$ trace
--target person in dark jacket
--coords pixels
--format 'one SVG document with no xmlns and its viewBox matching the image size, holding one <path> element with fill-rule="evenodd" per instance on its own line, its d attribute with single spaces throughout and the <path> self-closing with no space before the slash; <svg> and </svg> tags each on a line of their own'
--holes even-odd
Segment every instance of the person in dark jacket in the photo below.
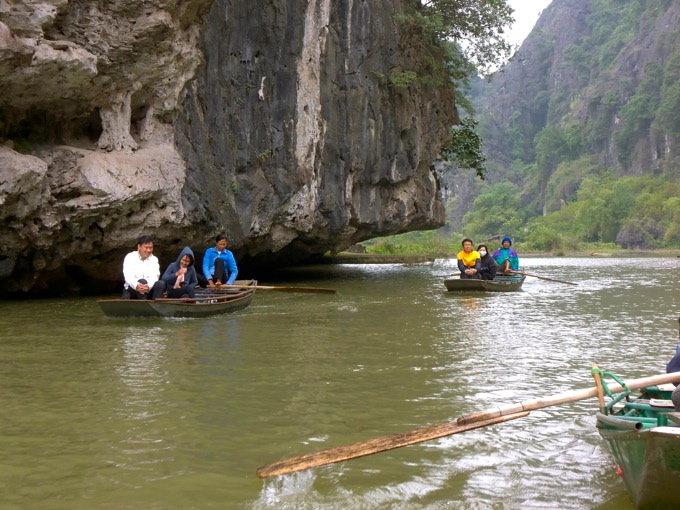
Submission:
<svg viewBox="0 0 680 510">
<path fill-rule="evenodd" d="M 483 244 L 479 244 L 476 251 L 480 254 L 481 269 L 479 270 L 482 280 L 493 280 L 498 270 L 498 265 L 494 259 L 489 253 L 487 246 Z"/>
<path fill-rule="evenodd" d="M 180 253 L 176 261 L 170 264 L 165 271 L 161 279 L 166 285 L 168 298 L 195 298 L 195 288 L 198 283 L 197 276 L 194 265 L 194 254 L 190 247 L 186 246 Z"/>
<path fill-rule="evenodd" d="M 666 368 L 666 372 L 669 373 L 680 372 L 680 352 L 676 352 L 675 356 L 669 361 Z M 676 387 L 672 394 L 672 400 L 676 411 L 680 411 L 680 383 L 676 382 L 673 383 Z"/>
</svg>

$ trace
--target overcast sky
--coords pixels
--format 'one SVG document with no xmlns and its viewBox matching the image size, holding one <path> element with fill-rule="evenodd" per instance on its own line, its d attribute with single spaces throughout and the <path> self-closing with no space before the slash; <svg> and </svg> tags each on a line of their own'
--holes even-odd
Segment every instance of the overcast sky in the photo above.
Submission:
<svg viewBox="0 0 680 510">
<path fill-rule="evenodd" d="M 508 0 L 508 4 L 514 9 L 514 14 L 515 22 L 508 34 L 508 39 L 510 43 L 519 45 L 528 35 L 538 19 L 540 12 L 550 4 L 552 0 Z"/>
</svg>

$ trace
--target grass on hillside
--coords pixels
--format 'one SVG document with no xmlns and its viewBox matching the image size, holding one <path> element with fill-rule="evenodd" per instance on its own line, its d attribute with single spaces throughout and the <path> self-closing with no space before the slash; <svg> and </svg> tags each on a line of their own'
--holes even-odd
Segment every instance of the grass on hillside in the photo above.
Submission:
<svg viewBox="0 0 680 510">
<path fill-rule="evenodd" d="M 437 258 L 443 258 L 454 257 L 461 249 L 461 241 L 465 237 L 457 234 L 451 235 L 444 235 L 439 230 L 412 232 L 365 241 L 359 244 L 365 247 L 367 254 L 380 255 L 398 255 L 402 256 L 421 255 Z M 550 252 L 531 250 L 524 246 L 521 242 L 513 243 L 513 248 L 523 256 L 630 256 L 641 255 L 676 256 L 680 250 L 667 249 L 661 250 L 630 250 L 624 249 L 614 243 L 579 243 L 575 249 L 561 250 Z M 480 244 L 486 244 L 491 252 L 495 251 L 501 244 L 496 240 L 488 242 L 483 240 L 479 242 L 475 241 L 475 247 Z"/>
</svg>

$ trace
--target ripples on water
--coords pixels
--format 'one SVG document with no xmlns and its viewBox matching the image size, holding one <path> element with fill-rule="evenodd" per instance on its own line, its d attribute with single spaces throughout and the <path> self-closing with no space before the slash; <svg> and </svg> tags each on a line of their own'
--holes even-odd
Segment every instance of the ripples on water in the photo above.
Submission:
<svg viewBox="0 0 680 510">
<path fill-rule="evenodd" d="M 459 294 L 446 292 L 440 275 L 456 270 L 452 260 L 438 260 L 434 265 L 343 266 L 307 268 L 289 275 L 292 284 L 337 288 L 336 296 L 259 292 L 250 310 L 209 320 L 117 320 L 104 317 L 92 300 L 52 300 L 44 302 L 1 303 L 0 406 L 3 416 L 0 444 L 0 508 L 129 509 L 143 508 L 352 509 L 632 509 L 594 425 L 594 399 L 536 411 L 526 418 L 309 471 L 262 481 L 253 475 L 257 466 L 282 458 L 452 420 L 462 414 L 593 385 L 589 371 L 592 361 L 629 379 L 663 372 L 678 340 L 676 290 L 680 275 L 678 259 L 523 259 L 525 272 L 578 283 L 578 287 L 527 277 L 522 292 L 505 294 Z"/>
</svg>

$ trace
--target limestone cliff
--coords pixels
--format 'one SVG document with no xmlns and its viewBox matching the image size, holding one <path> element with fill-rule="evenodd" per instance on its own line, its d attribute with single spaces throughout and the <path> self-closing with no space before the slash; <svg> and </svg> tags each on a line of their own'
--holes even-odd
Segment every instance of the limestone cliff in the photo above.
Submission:
<svg viewBox="0 0 680 510">
<path fill-rule="evenodd" d="M 10 293 L 55 289 L 66 290 L 114 288 L 120 281 L 121 260 L 141 233 L 153 233 L 162 265 L 174 259 L 180 247 L 189 243 L 200 254 L 217 232 L 226 231 L 240 263 L 256 276 L 258 266 L 284 265 L 329 250 L 339 250 L 366 238 L 441 225 L 445 216 L 432 163 L 457 116 L 449 88 L 391 87 L 386 79 L 393 70 L 409 69 L 413 61 L 392 16 L 402 8 L 400 0 L 274 0 L 263 5 L 239 0 L 117 0 L 0 0 L 0 217 L 0 288 Z"/>
</svg>

